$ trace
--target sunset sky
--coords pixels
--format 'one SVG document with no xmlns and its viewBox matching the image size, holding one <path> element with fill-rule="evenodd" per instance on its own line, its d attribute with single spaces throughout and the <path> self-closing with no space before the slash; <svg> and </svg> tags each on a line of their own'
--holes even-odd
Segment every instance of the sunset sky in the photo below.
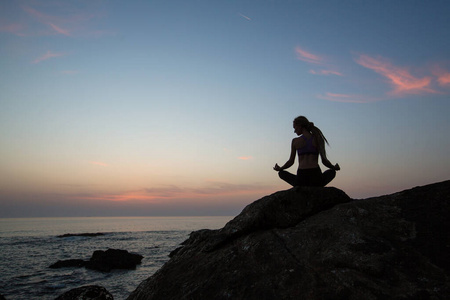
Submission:
<svg viewBox="0 0 450 300">
<path fill-rule="evenodd" d="M 345 191 L 352 198 L 365 198 L 392 193 L 417 186 L 450 179 L 450 116 L 450 1 L 293 1 L 198 0 L 100 1 L 74 1 L 0 1 L 0 217 L 208 215 L 236 215 L 249 203 L 271 193 L 289 188 L 272 169 L 275 163 L 283 164 L 288 160 L 293 133 L 292 120 L 302 114 L 322 130 L 330 143 L 327 152 L 332 163 L 339 163 L 342 169 L 330 185 Z M 297 162 L 289 171 L 296 172 Z"/>
</svg>

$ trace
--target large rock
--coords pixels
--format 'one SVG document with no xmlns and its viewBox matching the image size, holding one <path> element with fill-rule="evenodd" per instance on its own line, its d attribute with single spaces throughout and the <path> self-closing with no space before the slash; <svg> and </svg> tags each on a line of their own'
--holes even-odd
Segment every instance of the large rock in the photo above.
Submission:
<svg viewBox="0 0 450 300">
<path fill-rule="evenodd" d="M 138 254 L 129 253 L 129 252 L 125 250 L 113 249 L 109 249 L 105 251 L 99 250 L 95 251 L 89 261 L 85 265 L 86 268 L 100 271 L 105 272 L 109 272 L 113 269 L 136 269 L 136 265 L 141 263 L 143 256 Z"/>
<path fill-rule="evenodd" d="M 104 288 L 100 286 L 92 285 L 88 285 L 90 286 L 85 286 L 73 289 L 66 292 L 55 299 L 56 300 L 113 300 L 113 296 Z"/>
<path fill-rule="evenodd" d="M 220 230 L 204 230 L 193 232 L 183 246 L 172 253 L 171 258 L 158 272 L 140 284 L 128 299 L 247 299 L 355 299 L 450 299 L 450 180 L 381 197 L 351 201 L 342 191 L 332 188 L 295 188 L 268 196 L 249 205 L 239 215 Z"/>
</svg>

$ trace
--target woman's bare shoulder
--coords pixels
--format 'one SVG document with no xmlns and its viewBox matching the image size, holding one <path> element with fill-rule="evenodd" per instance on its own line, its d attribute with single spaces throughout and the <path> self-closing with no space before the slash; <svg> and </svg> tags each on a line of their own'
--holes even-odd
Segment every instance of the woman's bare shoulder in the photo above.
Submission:
<svg viewBox="0 0 450 300">
<path fill-rule="evenodd" d="M 302 147 L 306 144 L 305 143 L 304 139 L 300 137 L 295 137 L 297 138 L 293 138 L 292 143 L 293 146 L 297 149 Z"/>
</svg>

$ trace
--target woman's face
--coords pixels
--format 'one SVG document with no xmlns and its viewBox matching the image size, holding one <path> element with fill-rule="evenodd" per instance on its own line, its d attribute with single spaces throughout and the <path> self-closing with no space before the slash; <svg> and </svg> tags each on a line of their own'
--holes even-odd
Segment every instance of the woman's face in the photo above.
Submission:
<svg viewBox="0 0 450 300">
<path fill-rule="evenodd" d="M 297 135 L 301 135 L 302 133 L 302 129 L 300 125 L 293 124 L 295 125 L 293 125 L 294 131 Z"/>
</svg>

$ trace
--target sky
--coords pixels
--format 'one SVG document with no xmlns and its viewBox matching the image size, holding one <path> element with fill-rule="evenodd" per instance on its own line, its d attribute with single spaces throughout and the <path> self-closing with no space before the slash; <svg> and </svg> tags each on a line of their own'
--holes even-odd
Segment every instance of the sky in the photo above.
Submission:
<svg viewBox="0 0 450 300">
<path fill-rule="evenodd" d="M 0 2 L 0 217 L 135 216 L 167 216 L 236 215 L 248 204 L 274 192 L 291 188 L 273 170 L 274 163 L 283 164 L 289 159 L 291 139 L 296 137 L 291 122 L 299 115 L 305 116 L 323 131 L 330 144 L 327 150 L 329 161 L 342 167 L 329 185 L 341 189 L 354 199 L 373 197 L 450 179 L 450 160 L 447 155 L 450 144 L 450 40 L 450 1 L 362 1 L 226 0 L 72 1 L 12 0 Z M 297 163 L 288 170 L 296 173 Z"/>
</svg>

